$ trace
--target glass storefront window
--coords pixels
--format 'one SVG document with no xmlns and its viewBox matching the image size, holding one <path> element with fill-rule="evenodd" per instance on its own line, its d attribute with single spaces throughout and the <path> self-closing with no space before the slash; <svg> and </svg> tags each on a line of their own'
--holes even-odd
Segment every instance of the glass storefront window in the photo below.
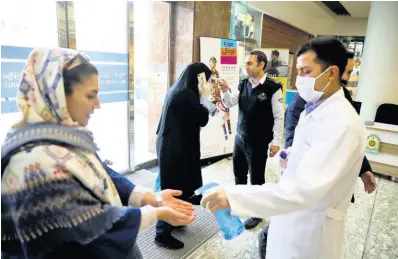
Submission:
<svg viewBox="0 0 398 259">
<path fill-rule="evenodd" d="M 135 160 L 136 164 L 144 163 L 156 159 L 156 131 L 160 117 L 165 96 L 167 91 L 169 70 L 168 63 L 169 29 L 169 12 L 170 4 L 163 2 L 140 1 L 133 3 L 134 21 L 134 136 L 135 134 L 134 144 Z"/>
<path fill-rule="evenodd" d="M 57 21 L 56 2 L 44 2 L 40 4 L 32 1 L 21 3 L 17 1 L 5 1 L 1 3 L 0 14 L 1 56 L 1 104 L 0 127 L 0 145 L 2 144 L 8 131 L 12 125 L 20 119 L 20 115 L 17 109 L 15 101 L 21 73 L 30 52 L 33 47 L 58 47 L 58 36 Z M 43 13 L 47 15 L 37 15 Z"/>
<path fill-rule="evenodd" d="M 230 27 L 230 38 L 239 41 L 252 44 L 258 47 L 261 45 L 262 21 L 263 14 L 247 6 L 246 2 L 232 2 L 231 14 Z"/>
<path fill-rule="evenodd" d="M 48 2 L 39 5 L 35 2 L 29 1 L 23 4 L 12 1 L 4 1 L 1 5 L 0 15 L 1 37 L 1 45 L 31 47 L 58 47 L 58 41 L 57 16 L 56 9 L 56 3 Z M 37 15 L 44 13 L 47 15 Z"/>
<path fill-rule="evenodd" d="M 95 51 L 128 54 L 128 30 L 128 17 L 127 2 L 104 2 L 76 1 L 74 4 L 74 12 L 75 16 L 77 48 L 82 50 L 91 51 Z"/>
<path fill-rule="evenodd" d="M 241 1 L 243 2 L 232 2 L 231 5 L 230 33 L 229 34 L 230 39 L 234 39 L 238 41 L 238 54 L 239 74 L 240 80 L 244 79 L 247 76 L 244 67 L 244 63 L 246 55 L 251 51 L 256 49 L 261 46 L 262 23 L 263 14 L 247 6 L 247 2 Z"/>
<path fill-rule="evenodd" d="M 129 81 L 128 74 L 128 7 L 126 2 L 97 2 L 83 1 L 81 2 L 74 2 L 74 8 L 76 31 L 76 48 L 87 53 L 99 70 L 101 109 L 97 110 L 89 123 L 88 127 L 93 133 L 100 150 L 99 154 L 102 159 L 107 159 L 113 162 L 114 169 L 120 171 L 130 168 L 129 128 L 128 85 Z"/>
</svg>

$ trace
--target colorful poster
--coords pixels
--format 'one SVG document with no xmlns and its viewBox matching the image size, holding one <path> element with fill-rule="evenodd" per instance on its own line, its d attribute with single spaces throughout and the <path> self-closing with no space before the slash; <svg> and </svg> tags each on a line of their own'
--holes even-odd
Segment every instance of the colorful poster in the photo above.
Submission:
<svg viewBox="0 0 398 259">
<path fill-rule="evenodd" d="M 237 107 L 230 108 L 226 108 L 221 101 L 221 93 L 216 82 L 210 84 L 211 92 L 209 99 L 217 108 L 216 112 L 210 116 L 209 121 L 206 127 L 202 128 L 201 133 L 201 159 L 232 153 L 237 121 L 237 116 L 238 112 Z M 238 41 L 216 38 L 200 37 L 200 60 L 212 70 L 212 78 L 222 78 L 226 80 L 232 91 L 237 91 L 237 87 L 239 83 L 238 48 Z"/>
<path fill-rule="evenodd" d="M 286 99 L 286 93 L 288 81 L 288 78 L 286 77 L 270 77 L 273 79 L 279 82 L 283 85 L 283 97 L 285 101 Z"/>
<path fill-rule="evenodd" d="M 265 69 L 265 73 L 270 77 L 282 83 L 283 85 L 283 97 L 286 101 L 286 91 L 288 87 L 289 65 L 289 49 L 267 48 L 257 49 L 264 52 L 267 57 L 268 62 Z"/>
</svg>

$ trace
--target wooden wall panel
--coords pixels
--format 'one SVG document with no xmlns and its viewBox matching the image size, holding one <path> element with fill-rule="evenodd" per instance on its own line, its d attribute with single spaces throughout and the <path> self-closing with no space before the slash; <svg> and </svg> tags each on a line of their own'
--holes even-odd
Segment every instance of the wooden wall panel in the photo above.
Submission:
<svg viewBox="0 0 398 259">
<path fill-rule="evenodd" d="M 195 4 L 194 29 L 193 61 L 200 61 L 199 37 L 202 36 L 206 37 L 227 38 L 229 37 L 230 22 L 231 10 L 231 2 L 196 1 Z"/>
</svg>

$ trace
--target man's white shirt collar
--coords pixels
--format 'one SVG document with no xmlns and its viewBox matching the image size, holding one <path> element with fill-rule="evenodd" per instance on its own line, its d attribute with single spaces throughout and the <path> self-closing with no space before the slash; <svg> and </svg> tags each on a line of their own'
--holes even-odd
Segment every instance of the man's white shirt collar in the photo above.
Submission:
<svg viewBox="0 0 398 259">
<path fill-rule="evenodd" d="M 253 89 L 259 85 L 260 84 L 264 84 L 265 81 L 267 77 L 267 74 L 264 74 L 264 75 L 257 84 L 254 84 L 253 80 L 250 76 L 249 81 L 252 85 L 252 89 Z"/>
</svg>

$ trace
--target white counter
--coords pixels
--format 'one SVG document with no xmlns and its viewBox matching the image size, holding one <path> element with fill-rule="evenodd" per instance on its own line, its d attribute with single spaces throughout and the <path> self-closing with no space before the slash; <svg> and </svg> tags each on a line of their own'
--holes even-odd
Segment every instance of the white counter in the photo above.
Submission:
<svg viewBox="0 0 398 259">
<path fill-rule="evenodd" d="M 373 134 L 378 136 L 380 140 L 380 148 L 379 153 L 373 153 L 367 152 L 366 155 L 371 165 L 374 172 L 380 173 L 385 175 L 394 177 L 398 177 L 398 126 L 389 124 L 377 123 L 371 126 L 366 126 L 366 137 Z"/>
</svg>

